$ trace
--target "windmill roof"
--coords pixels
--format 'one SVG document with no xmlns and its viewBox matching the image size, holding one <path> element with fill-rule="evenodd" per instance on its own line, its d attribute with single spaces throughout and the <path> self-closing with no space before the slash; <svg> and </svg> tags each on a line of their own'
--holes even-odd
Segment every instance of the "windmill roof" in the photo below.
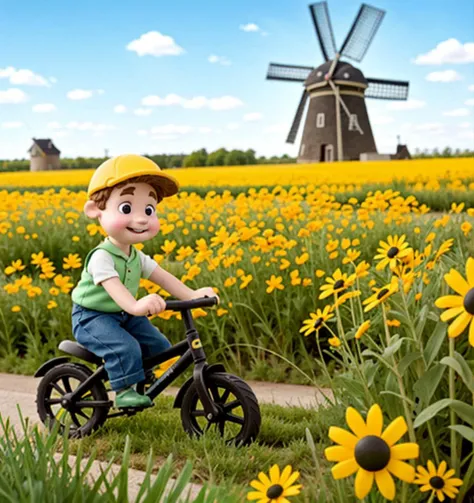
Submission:
<svg viewBox="0 0 474 503">
<path fill-rule="evenodd" d="M 43 151 L 45 155 L 58 155 L 60 154 L 60 150 L 54 145 L 51 139 L 37 139 L 33 138 L 33 142 Z M 29 153 L 33 147 L 33 144 L 28 151 Z"/>
<path fill-rule="evenodd" d="M 336 68 L 332 76 L 332 80 L 344 81 L 360 83 L 367 86 L 368 82 L 360 70 L 349 63 L 343 61 L 339 61 L 336 66 Z M 325 75 L 329 72 L 332 62 L 333 61 L 327 61 L 316 68 L 310 73 L 305 82 L 305 86 L 307 87 L 314 84 L 320 83 L 325 81 Z"/>
</svg>

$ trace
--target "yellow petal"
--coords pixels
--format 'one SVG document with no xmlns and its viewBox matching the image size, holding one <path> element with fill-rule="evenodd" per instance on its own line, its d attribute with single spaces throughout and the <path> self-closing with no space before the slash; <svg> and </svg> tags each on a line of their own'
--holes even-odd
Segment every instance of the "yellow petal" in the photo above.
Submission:
<svg viewBox="0 0 474 503">
<path fill-rule="evenodd" d="M 375 473 L 375 480 L 380 491 L 383 496 L 387 499 L 391 501 L 395 498 L 395 484 L 392 477 L 388 471 L 385 469 Z"/>
<path fill-rule="evenodd" d="M 383 440 L 385 440 L 390 447 L 392 447 L 407 431 L 407 425 L 405 419 L 401 416 L 400 416 L 393 421 L 392 421 L 381 436 Z"/>
<path fill-rule="evenodd" d="M 474 322 L 471 322 L 469 333 L 469 342 L 472 347 L 474 347 Z"/>
<path fill-rule="evenodd" d="M 424 492 L 428 491 L 432 489 L 430 484 L 428 482 L 427 484 L 421 487 L 420 490 L 422 492 Z"/>
<path fill-rule="evenodd" d="M 370 409 L 367 416 L 367 429 L 370 435 L 380 436 L 382 432 L 383 424 L 383 418 L 382 411 L 379 405 L 375 404 Z"/>
<path fill-rule="evenodd" d="M 285 484 L 289 477 L 290 477 L 292 470 L 292 469 L 291 465 L 287 465 L 282 472 L 280 477 L 280 481 L 279 482 L 281 486 L 285 487 Z"/>
<path fill-rule="evenodd" d="M 464 312 L 464 307 L 462 306 L 458 306 L 456 307 L 450 308 L 443 312 L 440 316 L 441 321 L 445 322 L 457 316 L 463 312 Z"/>
<path fill-rule="evenodd" d="M 275 464 L 275 465 L 272 466 L 269 473 L 270 475 L 270 479 L 272 483 L 273 484 L 277 484 L 279 483 L 280 475 L 280 471 L 279 466 Z"/>
<path fill-rule="evenodd" d="M 426 477 L 429 477 L 430 475 L 428 471 L 423 467 L 422 466 L 418 466 L 417 469 L 419 473 Z"/>
<path fill-rule="evenodd" d="M 336 480 L 350 476 L 358 470 L 359 466 L 355 460 L 355 458 L 351 458 L 351 459 L 341 462 L 334 466 L 331 470 L 333 476 Z"/>
<path fill-rule="evenodd" d="M 447 485 L 456 486 L 460 486 L 464 483 L 463 482 L 461 479 L 457 478 L 453 478 L 446 482 Z"/>
<path fill-rule="evenodd" d="M 458 491 L 456 490 L 452 491 L 444 487 L 443 490 L 448 497 L 454 499 Z"/>
<path fill-rule="evenodd" d="M 462 306 L 463 302 L 463 296 L 449 295 L 448 296 L 444 296 L 437 299 L 435 302 L 436 307 L 441 308 L 448 308 Z"/>
<path fill-rule="evenodd" d="M 253 501 L 259 499 L 262 501 L 266 501 L 263 499 L 265 497 L 265 493 L 262 494 L 261 492 L 252 492 L 254 491 L 247 493 L 247 500 L 249 501 Z M 268 501 L 268 498 L 267 499 Z"/>
<path fill-rule="evenodd" d="M 259 481 L 255 480 L 253 480 L 249 485 L 258 491 L 259 491 L 265 494 L 268 488 L 268 485 L 266 485 Z"/>
<path fill-rule="evenodd" d="M 283 494 L 285 495 L 283 496 L 293 496 L 298 495 L 301 491 L 302 485 L 295 485 L 295 486 L 288 488 L 286 488 Z"/>
<path fill-rule="evenodd" d="M 429 470 L 429 475 L 432 477 L 436 476 L 436 470 L 435 466 L 431 460 L 428 460 L 427 464 L 428 472 Z"/>
<path fill-rule="evenodd" d="M 418 444 L 414 443 L 404 443 L 391 447 L 391 459 L 403 460 L 408 459 L 416 459 L 419 455 L 419 448 Z"/>
<path fill-rule="evenodd" d="M 473 257 L 469 257 L 466 263 L 466 270 L 467 280 L 470 286 L 474 288 L 474 259 Z"/>
<path fill-rule="evenodd" d="M 458 293 L 463 296 L 467 293 L 469 289 L 469 285 L 459 272 L 452 268 L 449 273 L 444 276 L 446 283 L 454 290 Z"/>
<path fill-rule="evenodd" d="M 348 407 L 346 411 L 346 422 L 350 428 L 359 439 L 363 437 L 368 435 L 367 428 L 365 423 L 362 417 L 358 411 L 352 407 Z"/>
<path fill-rule="evenodd" d="M 367 496 L 371 489 L 373 484 L 374 478 L 374 473 L 365 470 L 360 468 L 356 476 L 355 481 L 355 492 L 358 499 L 363 499 Z"/>
<path fill-rule="evenodd" d="M 268 477 L 264 472 L 260 472 L 258 476 L 259 479 L 267 488 L 272 485 L 272 483 Z"/>
<path fill-rule="evenodd" d="M 455 474 L 455 470 L 453 469 L 451 469 L 444 473 L 445 474 L 441 477 L 446 481 L 444 482 L 447 482 L 449 478 L 453 476 Z"/>
<path fill-rule="evenodd" d="M 401 480 L 408 483 L 412 483 L 415 477 L 415 469 L 409 464 L 399 460 L 391 459 L 389 463 L 386 468 L 387 470 Z"/>
<path fill-rule="evenodd" d="M 328 435 L 330 439 L 346 448 L 351 449 L 355 449 L 355 446 L 358 440 L 356 436 L 349 432 L 341 428 L 337 427 L 330 427 Z"/>
<path fill-rule="evenodd" d="M 446 470 L 447 466 L 447 465 L 446 461 L 442 461 L 439 466 L 437 471 L 437 475 L 441 477 L 443 477 L 444 474 Z"/>
<path fill-rule="evenodd" d="M 284 489 L 290 488 L 289 487 L 299 478 L 300 474 L 298 471 L 295 471 L 288 479 L 284 484 L 280 482 L 280 486 L 281 484 Z"/>
<path fill-rule="evenodd" d="M 442 502 L 443 501 L 445 500 L 445 497 L 442 491 L 438 490 L 437 492 L 436 490 L 436 493 L 438 500 Z"/>
<path fill-rule="evenodd" d="M 327 448 L 326 448 L 324 452 L 327 460 L 332 461 L 339 462 L 354 457 L 354 449 L 348 449 L 344 447 L 340 446 L 332 446 Z"/>
<path fill-rule="evenodd" d="M 457 317 L 451 324 L 448 329 L 448 335 L 450 338 L 454 338 L 458 336 L 463 333 L 466 328 L 473 317 L 474 316 L 467 312 L 463 312 L 462 314 Z"/>
</svg>

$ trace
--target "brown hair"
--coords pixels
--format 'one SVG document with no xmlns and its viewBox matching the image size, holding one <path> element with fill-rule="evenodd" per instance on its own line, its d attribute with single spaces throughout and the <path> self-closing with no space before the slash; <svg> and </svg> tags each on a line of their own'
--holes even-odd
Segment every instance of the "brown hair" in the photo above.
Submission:
<svg viewBox="0 0 474 503">
<path fill-rule="evenodd" d="M 160 203 L 163 198 L 163 190 L 161 186 L 159 177 L 151 175 L 143 175 L 131 178 L 117 184 L 111 187 L 107 187 L 96 192 L 91 195 L 89 199 L 94 201 L 100 210 L 104 210 L 106 206 L 106 203 L 114 189 L 122 187 L 132 183 L 146 183 L 152 186 L 155 191 L 157 195 L 158 201 L 156 202 Z"/>
</svg>

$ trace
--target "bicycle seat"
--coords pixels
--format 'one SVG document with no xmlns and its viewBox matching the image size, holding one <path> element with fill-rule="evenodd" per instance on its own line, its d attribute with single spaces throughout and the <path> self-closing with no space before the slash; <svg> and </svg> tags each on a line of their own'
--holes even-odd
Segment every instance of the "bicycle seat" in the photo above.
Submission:
<svg viewBox="0 0 474 503">
<path fill-rule="evenodd" d="M 69 354 L 81 359 L 97 365 L 102 365 L 102 359 L 75 341 L 65 340 L 60 343 L 58 347 L 62 351 Z"/>
</svg>

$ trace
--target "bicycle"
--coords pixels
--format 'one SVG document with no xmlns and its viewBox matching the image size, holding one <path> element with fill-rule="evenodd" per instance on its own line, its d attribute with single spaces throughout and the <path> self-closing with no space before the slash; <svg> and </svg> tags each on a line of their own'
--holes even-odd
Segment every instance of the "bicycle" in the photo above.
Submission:
<svg viewBox="0 0 474 503">
<path fill-rule="evenodd" d="M 185 328 L 185 339 L 160 354 L 142 360 L 147 379 L 136 386 L 138 392 L 149 396 L 152 401 L 193 364 L 193 375 L 180 387 L 174 402 L 174 408 L 179 408 L 183 427 L 190 436 L 201 436 L 214 425 L 228 444 L 248 445 L 255 440 L 260 430 L 261 416 L 257 398 L 246 382 L 234 375 L 227 373 L 222 364 L 209 365 L 197 330 L 194 325 L 191 310 L 200 307 L 210 307 L 218 303 L 216 297 L 205 297 L 184 301 L 171 300 L 166 302 L 166 310 L 180 311 Z M 37 411 L 42 422 L 51 428 L 57 420 L 60 424 L 60 431 L 65 432 L 67 422 L 61 419 L 69 417 L 69 437 L 79 438 L 89 435 L 105 423 L 106 419 L 125 415 L 132 416 L 148 408 L 125 408 L 110 414 L 114 402 L 109 399 L 105 384 L 109 379 L 102 359 L 73 340 L 64 340 L 57 346 L 61 351 L 96 366 L 95 371 L 83 363 L 70 362 L 71 358 L 60 356 L 46 362 L 35 372 L 35 377 L 42 377 L 37 390 Z M 175 357 L 180 357 L 158 378 L 154 378 L 152 368 Z M 79 381 L 73 388 L 72 381 Z M 55 391 L 59 396 L 53 396 Z"/>
</svg>

